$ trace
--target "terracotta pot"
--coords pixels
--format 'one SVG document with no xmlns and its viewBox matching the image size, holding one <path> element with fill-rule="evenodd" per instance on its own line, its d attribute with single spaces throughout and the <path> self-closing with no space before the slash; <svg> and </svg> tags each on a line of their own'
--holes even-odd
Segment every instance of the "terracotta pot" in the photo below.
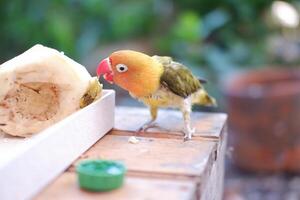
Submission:
<svg viewBox="0 0 300 200">
<path fill-rule="evenodd" d="M 233 158 L 236 165 L 246 170 L 259 171 L 279 171 L 283 170 L 287 171 L 300 172 L 300 70 L 292 70 L 264 69 L 250 72 L 236 76 L 230 80 L 224 91 L 227 101 L 229 120 L 228 124 L 229 128 L 230 143 L 233 147 Z"/>
</svg>

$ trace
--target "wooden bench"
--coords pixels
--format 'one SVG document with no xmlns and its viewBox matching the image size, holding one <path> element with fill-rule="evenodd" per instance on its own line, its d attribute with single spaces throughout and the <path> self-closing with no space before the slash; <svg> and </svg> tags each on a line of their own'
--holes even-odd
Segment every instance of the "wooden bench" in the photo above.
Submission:
<svg viewBox="0 0 300 200">
<path fill-rule="evenodd" d="M 136 133 L 135 130 L 139 128 L 143 123 L 149 120 L 148 110 L 143 108 L 123 107 L 117 107 L 115 113 L 115 128 L 93 146 L 86 152 L 52 183 L 37 195 L 35 199 L 53 199 L 57 200 L 64 199 L 105 199 L 109 200 L 130 199 L 134 199 L 138 200 L 145 199 L 166 199 L 171 200 L 175 199 L 182 200 L 188 199 L 221 200 L 223 193 L 224 165 L 224 161 L 226 142 L 226 120 L 227 116 L 224 114 L 202 113 L 195 112 L 192 116 L 193 124 L 196 128 L 197 132 L 191 141 L 183 142 L 183 134 L 179 131 L 183 128 L 183 123 L 180 112 L 176 111 L 164 110 L 160 111 L 157 122 L 159 126 L 164 128 L 154 128 L 145 133 Z M 127 173 L 124 186 L 122 188 L 109 192 L 95 193 L 82 190 L 79 187 L 76 179 L 75 166 L 80 160 L 95 158 L 118 160 L 124 162 L 127 168 Z M 135 144 L 128 142 L 129 137 L 134 135 L 140 141 Z"/>
</svg>

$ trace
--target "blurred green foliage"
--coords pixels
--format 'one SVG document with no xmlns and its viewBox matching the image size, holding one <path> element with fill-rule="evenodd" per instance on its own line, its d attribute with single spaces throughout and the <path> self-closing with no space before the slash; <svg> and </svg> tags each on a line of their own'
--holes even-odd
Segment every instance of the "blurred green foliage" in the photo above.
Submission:
<svg viewBox="0 0 300 200">
<path fill-rule="evenodd" d="M 122 40 L 142 36 L 152 31 L 156 20 L 153 10 L 153 1 L 143 1 L 89 0 L 79 1 L 81 0 L 30 0 L 26 1 L 18 0 L 2 0 L 0 3 L 0 16 L 1 28 L 0 35 L 2 43 L 0 47 L 0 57 L 1 61 L 9 58 L 25 50 L 35 44 L 40 43 L 60 49 L 64 50 L 67 54 L 77 58 L 83 57 L 87 53 L 97 46 L 114 41 Z"/>
<path fill-rule="evenodd" d="M 39 43 L 62 50 L 75 59 L 82 59 L 92 51 L 106 44 L 137 38 L 148 39 L 153 45 L 153 51 L 158 54 L 170 55 L 192 67 L 195 72 L 216 82 L 226 74 L 234 70 L 281 62 L 276 57 L 268 55 L 268 39 L 274 35 L 280 35 L 283 29 L 269 25 L 267 15 L 273 1 L 269 0 L 184 0 L 125 0 L 121 1 L 116 0 L 3 0 L 0 3 L 0 19 L 1 27 L 0 36 L 1 40 L 0 51 L 0 61 L 2 62 L 22 52 L 35 44 Z"/>
</svg>

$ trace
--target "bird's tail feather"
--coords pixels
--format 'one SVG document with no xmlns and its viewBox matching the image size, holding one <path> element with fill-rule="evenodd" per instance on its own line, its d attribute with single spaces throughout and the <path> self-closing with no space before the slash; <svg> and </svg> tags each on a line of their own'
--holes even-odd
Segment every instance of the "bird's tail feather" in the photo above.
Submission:
<svg viewBox="0 0 300 200">
<path fill-rule="evenodd" d="M 201 89 L 196 92 L 197 93 L 192 94 L 192 104 L 202 105 L 205 106 L 217 106 L 217 104 L 216 100 L 207 93 L 204 89 Z"/>
</svg>

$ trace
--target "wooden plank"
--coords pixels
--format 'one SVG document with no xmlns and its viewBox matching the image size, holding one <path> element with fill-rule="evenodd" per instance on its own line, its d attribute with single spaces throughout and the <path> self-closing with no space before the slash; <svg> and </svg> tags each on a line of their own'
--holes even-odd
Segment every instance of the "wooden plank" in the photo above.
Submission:
<svg viewBox="0 0 300 200">
<path fill-rule="evenodd" d="M 227 116 L 226 114 L 216 113 L 209 113 L 193 112 L 191 117 L 192 121 L 192 126 L 196 128 L 195 136 L 212 136 L 219 137 L 224 126 Z M 144 123 L 150 120 L 150 115 L 148 109 L 144 108 L 129 107 L 120 107 L 116 107 L 115 129 L 120 130 L 135 131 L 139 129 Z M 159 111 L 158 117 L 156 121 L 159 127 L 149 129 L 148 132 L 160 132 L 172 134 L 177 135 L 183 135 L 182 131 L 183 129 L 183 121 L 181 112 L 174 110 L 167 110 L 163 109 Z"/>
<path fill-rule="evenodd" d="M 181 114 L 176 111 L 162 111 L 158 120 L 159 126 L 173 130 L 171 132 L 167 132 L 161 128 L 153 129 L 149 132 L 143 133 L 136 133 L 135 130 L 149 118 L 147 109 L 136 108 L 120 107 L 116 109 L 115 129 L 99 141 L 89 150 L 85 153 L 60 177 L 37 197 L 37 199 L 99 199 L 146 199 L 182 199 L 221 200 L 223 192 L 224 163 L 226 140 L 226 131 L 225 127 L 226 119 L 226 115 L 220 114 L 195 113 L 192 118 L 194 124 L 197 128 L 197 134 L 191 141 L 183 142 L 181 133 L 180 132 L 182 124 Z M 106 193 L 90 193 L 79 189 L 76 182 L 74 167 L 80 160 L 96 158 L 118 160 L 124 162 L 128 170 L 126 184 L 118 190 Z M 129 136 L 135 135 L 139 141 L 136 145 L 128 142 Z M 128 131 L 115 130 L 117 129 L 123 129 Z"/>
<path fill-rule="evenodd" d="M 102 199 L 109 200 L 118 200 L 122 199 L 131 200 L 140 200 L 144 199 L 151 200 L 164 199 L 181 200 L 185 200 L 192 199 L 195 194 L 195 184 L 191 182 L 183 181 L 165 180 L 153 179 L 130 177 L 125 178 L 125 184 L 119 189 L 109 192 L 88 192 L 80 189 L 77 183 L 76 174 L 72 172 L 67 172 L 62 175 L 54 182 L 50 185 L 35 198 L 35 200 L 65 200 L 69 199 L 76 200 Z"/>
<path fill-rule="evenodd" d="M 136 144 L 128 143 L 129 136 L 107 135 L 99 141 L 78 160 L 96 158 L 118 160 L 124 162 L 124 163 L 129 171 L 136 171 L 148 173 L 153 173 L 177 175 L 193 176 L 200 177 L 205 169 L 209 166 L 210 159 L 217 147 L 217 143 L 208 141 L 193 140 L 185 142 L 182 140 L 174 139 L 154 138 L 136 137 L 140 141 Z"/>
</svg>

